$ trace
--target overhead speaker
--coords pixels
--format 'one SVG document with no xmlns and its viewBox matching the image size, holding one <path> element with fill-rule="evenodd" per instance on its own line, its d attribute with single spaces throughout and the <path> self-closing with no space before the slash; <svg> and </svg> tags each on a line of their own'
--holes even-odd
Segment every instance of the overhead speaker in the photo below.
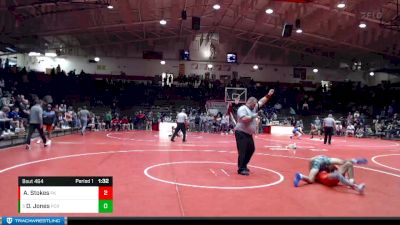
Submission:
<svg viewBox="0 0 400 225">
<path fill-rule="evenodd" d="M 195 30 L 200 30 L 200 25 L 201 27 L 200 22 L 201 24 L 201 18 L 199 17 L 192 17 L 192 29 Z"/>
<path fill-rule="evenodd" d="M 186 10 L 182 10 L 181 15 L 182 20 L 186 20 L 187 18 L 187 14 Z"/>
<path fill-rule="evenodd" d="M 282 37 L 290 37 L 292 33 L 293 27 L 293 25 L 291 24 L 285 24 L 283 28 L 282 35 Z"/>
</svg>

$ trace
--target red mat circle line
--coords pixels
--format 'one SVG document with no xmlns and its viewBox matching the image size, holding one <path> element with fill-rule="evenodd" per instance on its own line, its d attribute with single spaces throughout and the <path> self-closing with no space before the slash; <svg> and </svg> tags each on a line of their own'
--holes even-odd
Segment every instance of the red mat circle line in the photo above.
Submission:
<svg viewBox="0 0 400 225">
<path fill-rule="evenodd" d="M 147 167 L 144 171 L 144 174 L 150 179 L 169 184 L 177 185 L 181 186 L 198 188 L 217 189 L 234 190 L 243 189 L 247 189 L 262 188 L 271 186 L 276 185 L 284 181 L 284 176 L 278 172 L 271 169 L 261 167 L 257 166 L 249 165 L 248 166 L 252 168 L 255 168 L 271 172 L 276 174 L 279 176 L 279 180 L 271 183 L 261 185 L 249 186 L 214 186 L 198 185 L 182 183 L 171 181 L 161 179 L 150 175 L 149 170 L 153 169 L 153 168 L 162 166 L 166 165 L 177 164 L 192 164 L 209 163 L 207 164 L 213 163 L 229 165 L 235 165 L 236 167 L 236 163 L 221 162 L 211 161 L 181 161 L 177 162 L 171 162 L 156 164 L 152 166 Z"/>
<path fill-rule="evenodd" d="M 88 156 L 104 154 L 124 153 L 153 151 L 164 152 L 214 152 L 229 153 L 233 154 L 238 152 L 234 151 L 229 151 L 207 150 L 120 150 L 118 151 L 107 151 L 87 153 L 68 155 L 44 159 L 28 162 L 19 164 L 0 170 L 0 174 L 7 171 L 17 168 L 29 165 L 48 161 L 61 159 L 79 157 L 84 156 Z M 292 158 L 296 159 L 309 160 L 309 158 L 305 158 L 293 156 L 277 155 L 273 154 L 261 153 L 254 153 L 257 155 L 271 156 L 275 157 Z M 400 175 L 380 170 L 370 168 L 366 167 L 355 166 L 355 167 L 380 173 L 393 176 L 398 177 L 400 178 Z"/>
<path fill-rule="evenodd" d="M 332 143 L 336 143 L 334 142 L 341 143 L 339 144 L 348 147 L 364 147 L 364 145 L 359 144 L 361 145 L 349 144 L 345 144 L 349 142 L 346 141 L 338 140 L 332 140 Z M 386 145 L 368 145 L 368 147 L 373 148 L 385 148 L 396 147 L 400 146 L 400 144 L 396 143 L 392 143 L 394 144 Z M 291 142 L 291 140 L 288 136 L 288 141 L 281 140 L 265 139 L 262 138 L 258 136 L 255 136 L 255 138 L 261 140 L 269 142 L 277 142 L 286 143 Z M 307 142 L 310 140 L 304 139 L 300 140 L 299 141 Z M 321 141 L 321 145 L 323 142 L 324 141 Z M 315 141 L 312 142 L 315 144 Z M 308 142 L 307 144 L 309 144 Z"/>
<path fill-rule="evenodd" d="M 377 155 L 372 157 L 371 160 L 371 161 L 380 166 L 394 170 L 399 171 L 400 171 L 400 169 L 398 168 L 394 168 L 378 162 L 377 163 L 376 159 L 379 158 L 390 156 L 400 156 L 400 154 L 387 154 L 385 155 Z"/>
</svg>

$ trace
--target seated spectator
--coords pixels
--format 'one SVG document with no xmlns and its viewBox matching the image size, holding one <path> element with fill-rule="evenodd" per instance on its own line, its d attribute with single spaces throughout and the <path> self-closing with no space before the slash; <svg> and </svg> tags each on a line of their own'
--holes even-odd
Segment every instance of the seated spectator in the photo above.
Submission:
<svg viewBox="0 0 400 225">
<path fill-rule="evenodd" d="M 353 124 L 349 124 L 346 129 L 346 136 L 354 136 L 355 134 L 355 128 Z"/>
<path fill-rule="evenodd" d="M 314 135 L 320 136 L 320 139 L 322 139 L 322 137 L 320 133 L 320 128 L 319 130 L 315 124 L 311 123 L 311 127 L 310 131 L 311 139 L 313 139 Z"/>
<path fill-rule="evenodd" d="M 121 129 L 121 119 L 120 121 L 119 117 L 115 117 L 111 122 L 111 127 L 112 131 L 120 131 Z"/>
<path fill-rule="evenodd" d="M 364 137 L 365 132 L 364 127 L 361 127 L 357 128 L 355 133 L 355 137 L 360 138 Z"/>
<path fill-rule="evenodd" d="M 342 121 L 335 121 L 335 129 L 336 135 L 340 136 L 344 134 L 343 130 L 343 126 L 341 122 Z"/>
<path fill-rule="evenodd" d="M 98 129 L 101 131 L 107 130 L 106 129 L 106 124 L 104 120 L 99 117 L 101 116 L 97 116 L 98 125 Z"/>
<path fill-rule="evenodd" d="M 152 130 L 153 113 L 151 110 L 146 116 L 146 120 L 145 118 L 146 124 L 146 130 Z"/>
<path fill-rule="evenodd" d="M 57 127 L 59 127 L 61 129 L 66 129 L 66 125 L 63 114 L 62 112 L 58 112 L 57 117 Z"/>
<path fill-rule="evenodd" d="M 22 127 L 21 117 L 19 115 L 19 109 L 18 107 L 14 107 L 12 111 L 8 113 L 8 117 L 11 121 L 11 126 L 13 131 L 14 129 L 15 133 L 17 133 L 22 129 L 21 125 Z"/>
<path fill-rule="evenodd" d="M 221 131 L 226 134 L 230 133 L 229 132 L 229 115 L 226 115 L 226 114 L 222 116 L 221 121 Z M 259 122 L 261 122 L 261 120 L 259 121 L 257 121 L 257 126 L 262 127 L 259 124 Z M 257 130 L 259 130 L 258 128 Z"/>
<path fill-rule="evenodd" d="M 139 112 L 136 116 L 137 123 L 138 127 L 138 129 L 143 130 L 145 128 L 145 124 L 146 116 L 143 112 L 144 111 L 139 111 Z"/>
<path fill-rule="evenodd" d="M 88 120 L 87 128 L 91 130 L 92 131 L 96 131 L 96 119 L 94 114 L 91 114 L 90 118 Z"/>
<path fill-rule="evenodd" d="M 376 122 L 378 123 L 375 123 L 375 135 L 380 136 L 378 137 L 383 137 L 384 135 L 384 124 L 380 122 Z"/>
<path fill-rule="evenodd" d="M 121 122 L 120 120 L 122 130 L 129 130 L 129 121 L 127 117 L 128 116 L 124 116 L 121 120 Z"/>
<path fill-rule="evenodd" d="M 365 130 L 364 136 L 373 136 L 374 134 L 371 127 L 368 125 L 366 125 Z"/>
<path fill-rule="evenodd" d="M 9 107 L 5 106 L 4 106 L 0 112 L 0 135 L 3 136 L 9 135 L 13 135 L 14 133 L 10 131 L 11 125 L 11 119 L 7 116 L 10 110 Z"/>
<path fill-rule="evenodd" d="M 69 110 L 64 113 L 64 119 L 66 123 L 67 123 L 69 127 L 72 127 L 73 125 L 72 120 L 73 122 L 73 108 L 71 107 L 69 107 Z"/>
</svg>

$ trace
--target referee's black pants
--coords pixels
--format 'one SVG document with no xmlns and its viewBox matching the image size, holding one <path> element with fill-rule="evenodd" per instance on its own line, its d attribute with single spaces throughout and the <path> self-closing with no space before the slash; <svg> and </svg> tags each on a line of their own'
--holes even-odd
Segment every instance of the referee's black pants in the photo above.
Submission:
<svg viewBox="0 0 400 225">
<path fill-rule="evenodd" d="M 31 139 L 31 137 L 34 131 L 37 130 L 38 130 L 39 133 L 41 138 L 42 138 L 44 144 L 46 144 L 47 141 L 45 136 L 44 134 L 43 127 L 40 126 L 40 124 L 29 124 L 28 133 L 27 137 L 26 144 L 30 145 Z"/>
<path fill-rule="evenodd" d="M 328 144 L 331 144 L 331 139 L 333 132 L 333 127 L 324 127 L 324 144 L 326 144 L 328 140 Z"/>
<path fill-rule="evenodd" d="M 248 170 L 247 165 L 249 162 L 255 150 L 254 139 L 253 141 L 253 136 L 244 132 L 236 130 L 235 133 L 236 142 L 238 151 L 238 172 L 240 172 L 244 170 Z"/>
<path fill-rule="evenodd" d="M 181 130 L 183 134 L 183 142 L 187 141 L 186 140 L 186 128 L 185 123 L 177 123 L 177 126 L 174 133 L 171 138 L 172 142 L 173 141 L 175 137 L 178 133 Z"/>
</svg>

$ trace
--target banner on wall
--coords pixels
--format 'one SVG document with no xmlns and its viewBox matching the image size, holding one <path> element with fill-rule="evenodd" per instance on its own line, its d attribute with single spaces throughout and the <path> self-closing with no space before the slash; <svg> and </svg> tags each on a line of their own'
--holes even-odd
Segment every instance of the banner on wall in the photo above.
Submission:
<svg viewBox="0 0 400 225">
<path fill-rule="evenodd" d="M 306 68 L 293 68 L 293 78 L 299 78 L 303 79 L 304 78 L 305 80 L 306 72 L 307 72 Z"/>
<path fill-rule="evenodd" d="M 307 75 L 307 80 L 315 80 L 315 76 L 313 75 Z"/>
<path fill-rule="evenodd" d="M 185 64 L 181 63 L 183 64 L 179 64 L 179 75 L 185 75 Z"/>
<path fill-rule="evenodd" d="M 205 74 L 205 79 L 208 80 L 210 79 L 210 74 L 211 73 L 207 72 Z"/>
<path fill-rule="evenodd" d="M 97 65 L 97 70 L 106 70 L 106 65 Z"/>
<path fill-rule="evenodd" d="M 200 70 L 210 70 L 208 69 L 208 65 L 207 63 L 203 64 L 205 63 L 192 63 L 191 65 L 191 69 L 194 70 L 199 70 L 199 66 L 200 66 Z M 214 65 L 214 68 L 219 71 L 231 71 L 231 67 L 230 65 L 226 65 L 216 64 L 218 65 Z"/>
<path fill-rule="evenodd" d="M 207 101 L 205 106 L 208 113 L 211 113 L 215 115 L 219 112 L 222 112 L 220 113 L 225 114 L 227 110 L 227 103 L 223 101 L 214 100 L 211 100 Z"/>
<path fill-rule="evenodd" d="M 196 63 L 192 63 L 191 66 L 192 71 L 193 70 L 197 70 L 198 68 L 198 64 Z"/>
</svg>

